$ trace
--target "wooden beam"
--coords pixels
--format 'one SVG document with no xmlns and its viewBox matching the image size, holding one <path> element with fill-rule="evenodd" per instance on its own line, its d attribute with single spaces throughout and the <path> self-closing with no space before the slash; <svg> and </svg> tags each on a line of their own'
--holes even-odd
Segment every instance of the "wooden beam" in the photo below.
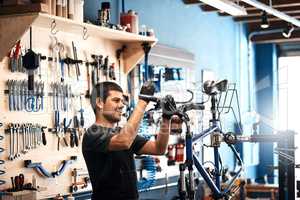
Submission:
<svg viewBox="0 0 300 200">
<path fill-rule="evenodd" d="M 278 29 L 282 29 L 286 28 L 286 27 L 288 23 L 284 21 L 273 21 L 269 22 L 270 24 L 269 28 L 265 29 L 262 29 L 260 26 L 261 23 L 260 22 L 256 23 L 251 23 L 247 24 L 248 28 L 248 32 L 252 32 L 266 30 Z"/>
<path fill-rule="evenodd" d="M 281 32 L 277 33 L 270 34 L 264 35 L 257 35 L 252 37 L 251 41 L 255 43 L 276 43 L 291 42 L 300 41 L 300 30 L 295 30 L 292 34 L 290 38 L 285 38 L 282 34 Z"/>
<path fill-rule="evenodd" d="M 283 13 L 288 14 L 299 12 L 300 12 L 300 3 L 299 6 L 283 7 L 282 7 L 275 9 L 281 12 L 285 12 Z M 249 16 L 260 16 L 262 11 L 258 9 L 246 9 L 248 14 L 246 15 Z M 230 16 L 229 14 L 225 13 L 219 13 L 220 16 Z"/>
<path fill-rule="evenodd" d="M 204 3 L 199 0 L 182 0 L 184 4 L 193 5 L 193 4 L 196 5 L 202 4 Z"/>
<path fill-rule="evenodd" d="M 260 15 L 258 16 L 246 16 L 234 17 L 234 21 L 241 22 L 241 21 L 249 23 L 257 22 L 261 21 L 261 17 Z M 267 17 L 268 15 L 268 20 L 270 21 L 283 20 L 278 18 L 272 15 L 268 14 Z M 297 19 L 300 17 L 300 12 L 297 12 L 289 14 L 288 15 Z"/>
<path fill-rule="evenodd" d="M 12 13 L 16 14 L 31 13 L 35 13 L 40 12 L 45 13 L 49 13 L 49 7 L 47 4 L 41 3 L 33 3 L 29 5 L 22 5 L 8 6 L 4 6 L 0 7 L 0 15 L 8 15 Z"/>
<path fill-rule="evenodd" d="M 275 18 L 269 18 L 268 20 L 269 22 L 278 21 L 283 21 L 283 22 L 285 21 L 279 18 L 273 17 Z M 260 23 L 261 21 L 262 20 L 259 19 L 255 20 L 248 21 L 245 23 Z M 300 15 L 298 16 L 294 16 L 294 18 L 300 20 Z"/>
<path fill-rule="evenodd" d="M 284 6 L 291 6 L 291 5 L 299 3 L 299 1 L 297 0 L 273 0 L 272 3 L 273 6 L 279 5 Z M 267 0 L 260 0 L 258 1 L 264 4 L 269 5 L 269 2 L 271 1 Z"/>
<path fill-rule="evenodd" d="M 207 5 L 201 5 L 200 7 L 203 11 L 208 12 L 215 12 L 219 10 L 211 6 Z"/>
<path fill-rule="evenodd" d="M 287 4 L 278 4 L 274 2 L 272 6 L 275 9 L 287 9 L 291 8 L 292 11 L 293 7 L 297 7 L 300 6 L 300 2 L 296 3 L 298 2 Z M 208 5 L 202 5 L 200 6 L 203 11 L 210 12 L 215 12 L 219 10 L 215 8 Z M 245 7 L 248 13 L 254 12 L 258 12 L 261 10 L 254 7 L 248 5 L 248 4 L 246 5 L 245 6 Z M 243 4 L 240 5 L 243 6 Z"/>
</svg>

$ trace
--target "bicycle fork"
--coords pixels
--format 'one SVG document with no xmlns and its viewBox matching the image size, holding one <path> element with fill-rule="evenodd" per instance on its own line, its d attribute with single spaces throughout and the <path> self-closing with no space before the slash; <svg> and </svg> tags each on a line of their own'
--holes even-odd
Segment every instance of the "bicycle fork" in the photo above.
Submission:
<svg viewBox="0 0 300 200">
<path fill-rule="evenodd" d="M 190 200 L 194 200 L 195 190 L 194 178 L 193 169 L 193 163 L 192 144 L 192 136 L 189 132 L 186 136 L 186 159 L 185 163 L 181 163 L 179 166 L 180 173 L 179 184 L 179 191 L 180 199 L 183 200 L 189 199 Z M 188 178 L 186 178 L 185 173 L 186 167 L 188 170 Z"/>
</svg>

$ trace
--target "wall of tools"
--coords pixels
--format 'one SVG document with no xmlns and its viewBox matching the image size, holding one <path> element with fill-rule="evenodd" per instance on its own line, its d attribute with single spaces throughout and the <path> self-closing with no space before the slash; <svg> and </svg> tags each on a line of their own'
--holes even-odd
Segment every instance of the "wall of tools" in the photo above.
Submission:
<svg viewBox="0 0 300 200">
<path fill-rule="evenodd" d="M 85 163 L 81 153 L 81 141 L 85 128 L 90 126 L 94 121 L 94 113 L 90 107 L 89 96 L 92 86 L 98 82 L 107 80 L 118 81 L 126 91 L 126 75 L 118 69 L 125 63 L 122 56 L 122 46 L 121 42 L 88 36 L 88 38 L 82 36 L 61 31 L 54 32 L 49 29 L 36 26 L 31 26 L 0 64 L 0 91 L 1 97 L 0 108 L 2 112 L 0 119 L 1 124 L 0 143 L 0 190 L 19 191 L 26 187 L 38 190 L 37 199 L 53 197 L 59 193 L 64 195 L 91 189 Z"/>
</svg>

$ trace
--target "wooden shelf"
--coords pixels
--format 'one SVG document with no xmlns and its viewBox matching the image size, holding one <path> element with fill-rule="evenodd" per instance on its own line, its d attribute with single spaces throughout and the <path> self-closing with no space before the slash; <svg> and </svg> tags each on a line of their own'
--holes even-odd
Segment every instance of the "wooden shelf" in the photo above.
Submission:
<svg viewBox="0 0 300 200">
<path fill-rule="evenodd" d="M 7 54 L 7 53 L 15 44 L 28 29 L 31 26 L 36 26 L 44 28 L 50 28 L 53 21 L 55 21 L 56 25 L 56 30 L 68 33 L 79 35 L 83 35 L 83 29 L 86 28 L 88 37 L 95 37 L 102 38 L 108 40 L 119 42 L 127 47 L 123 57 L 124 59 L 124 73 L 128 73 L 143 57 L 144 53 L 141 44 L 147 41 L 152 47 L 157 41 L 157 39 L 153 37 L 148 37 L 126 32 L 115 30 L 86 23 L 80 23 L 72 20 L 43 13 L 28 13 L 24 14 L 20 14 L 2 15 L 0 17 L 0 33 L 1 31 L 0 40 L 1 43 L 0 56 L 1 61 Z"/>
<path fill-rule="evenodd" d="M 47 4 L 41 3 L 33 3 L 29 5 L 20 5 L 4 6 L 0 7 L 0 15 L 9 15 L 12 13 L 16 13 L 14 14 L 21 13 L 31 13 L 35 12 L 35 13 L 39 12 L 44 13 L 49 13 L 49 8 Z"/>
</svg>

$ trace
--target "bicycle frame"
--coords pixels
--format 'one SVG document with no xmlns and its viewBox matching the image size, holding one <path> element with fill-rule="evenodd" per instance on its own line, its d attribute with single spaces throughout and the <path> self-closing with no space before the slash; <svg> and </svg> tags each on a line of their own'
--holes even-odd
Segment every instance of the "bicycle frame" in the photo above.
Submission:
<svg viewBox="0 0 300 200">
<path fill-rule="evenodd" d="M 224 134 L 219 126 L 219 121 L 217 117 L 217 101 L 216 94 L 212 89 L 217 85 L 213 85 L 208 87 L 209 90 L 207 94 L 211 96 L 211 108 L 212 118 L 210 121 L 210 127 L 201 133 L 197 135 L 193 136 L 190 130 L 189 117 L 186 112 L 190 110 L 203 110 L 204 108 L 203 103 L 196 103 L 184 104 L 180 109 L 174 110 L 174 114 L 179 115 L 182 119 L 186 126 L 186 137 L 185 141 L 186 145 L 186 158 L 185 162 L 179 165 L 180 174 L 179 191 L 180 199 L 186 200 L 186 197 L 191 200 L 194 200 L 195 189 L 194 185 L 193 166 L 195 166 L 198 171 L 201 175 L 212 191 L 214 199 L 219 199 L 223 197 L 228 197 L 235 180 L 239 177 L 243 169 L 242 161 L 232 143 L 225 141 L 232 151 L 240 166 L 240 170 L 237 170 L 236 174 L 229 183 L 225 189 L 221 190 L 221 185 L 220 178 L 221 178 L 219 162 L 220 158 L 219 153 L 219 148 L 223 138 Z M 215 177 L 215 181 L 212 179 L 199 160 L 197 156 L 193 151 L 193 143 L 209 135 L 211 135 L 212 142 L 212 146 L 214 149 L 214 162 L 216 174 Z M 149 99 L 151 101 L 157 102 L 158 106 L 160 103 L 160 99 L 156 97 L 143 95 L 138 96 Z M 187 167 L 188 169 L 188 181 L 186 184 L 186 179 L 184 171 Z M 226 89 L 222 88 L 218 91 L 223 91 Z M 153 109 L 161 108 L 157 106 Z"/>
<path fill-rule="evenodd" d="M 219 149 L 222 138 L 223 133 L 218 124 L 218 120 L 216 116 L 216 99 L 215 95 L 212 95 L 211 102 L 212 103 L 211 107 L 212 119 L 210 120 L 211 126 L 199 134 L 194 136 L 190 133 L 189 119 L 187 115 L 185 115 L 185 123 L 187 128 L 186 133 L 186 160 L 184 164 L 180 164 L 180 198 L 182 199 L 186 199 L 186 192 L 188 199 L 194 199 L 193 173 L 192 172 L 194 165 L 212 191 L 214 199 L 219 199 L 227 196 L 236 179 L 239 177 L 243 169 L 242 161 L 236 150 L 232 144 L 227 143 L 237 160 L 239 165 L 241 166 L 226 188 L 222 190 L 221 187 L 220 178 L 221 178 L 219 161 L 220 157 L 219 153 Z M 214 181 L 205 169 L 201 162 L 193 151 L 192 149 L 193 143 L 209 135 L 211 135 L 213 140 L 212 145 L 214 149 L 214 154 L 215 174 Z M 189 187 L 186 191 L 185 185 L 186 185 L 184 171 L 186 167 L 188 167 L 189 173 Z"/>
</svg>

